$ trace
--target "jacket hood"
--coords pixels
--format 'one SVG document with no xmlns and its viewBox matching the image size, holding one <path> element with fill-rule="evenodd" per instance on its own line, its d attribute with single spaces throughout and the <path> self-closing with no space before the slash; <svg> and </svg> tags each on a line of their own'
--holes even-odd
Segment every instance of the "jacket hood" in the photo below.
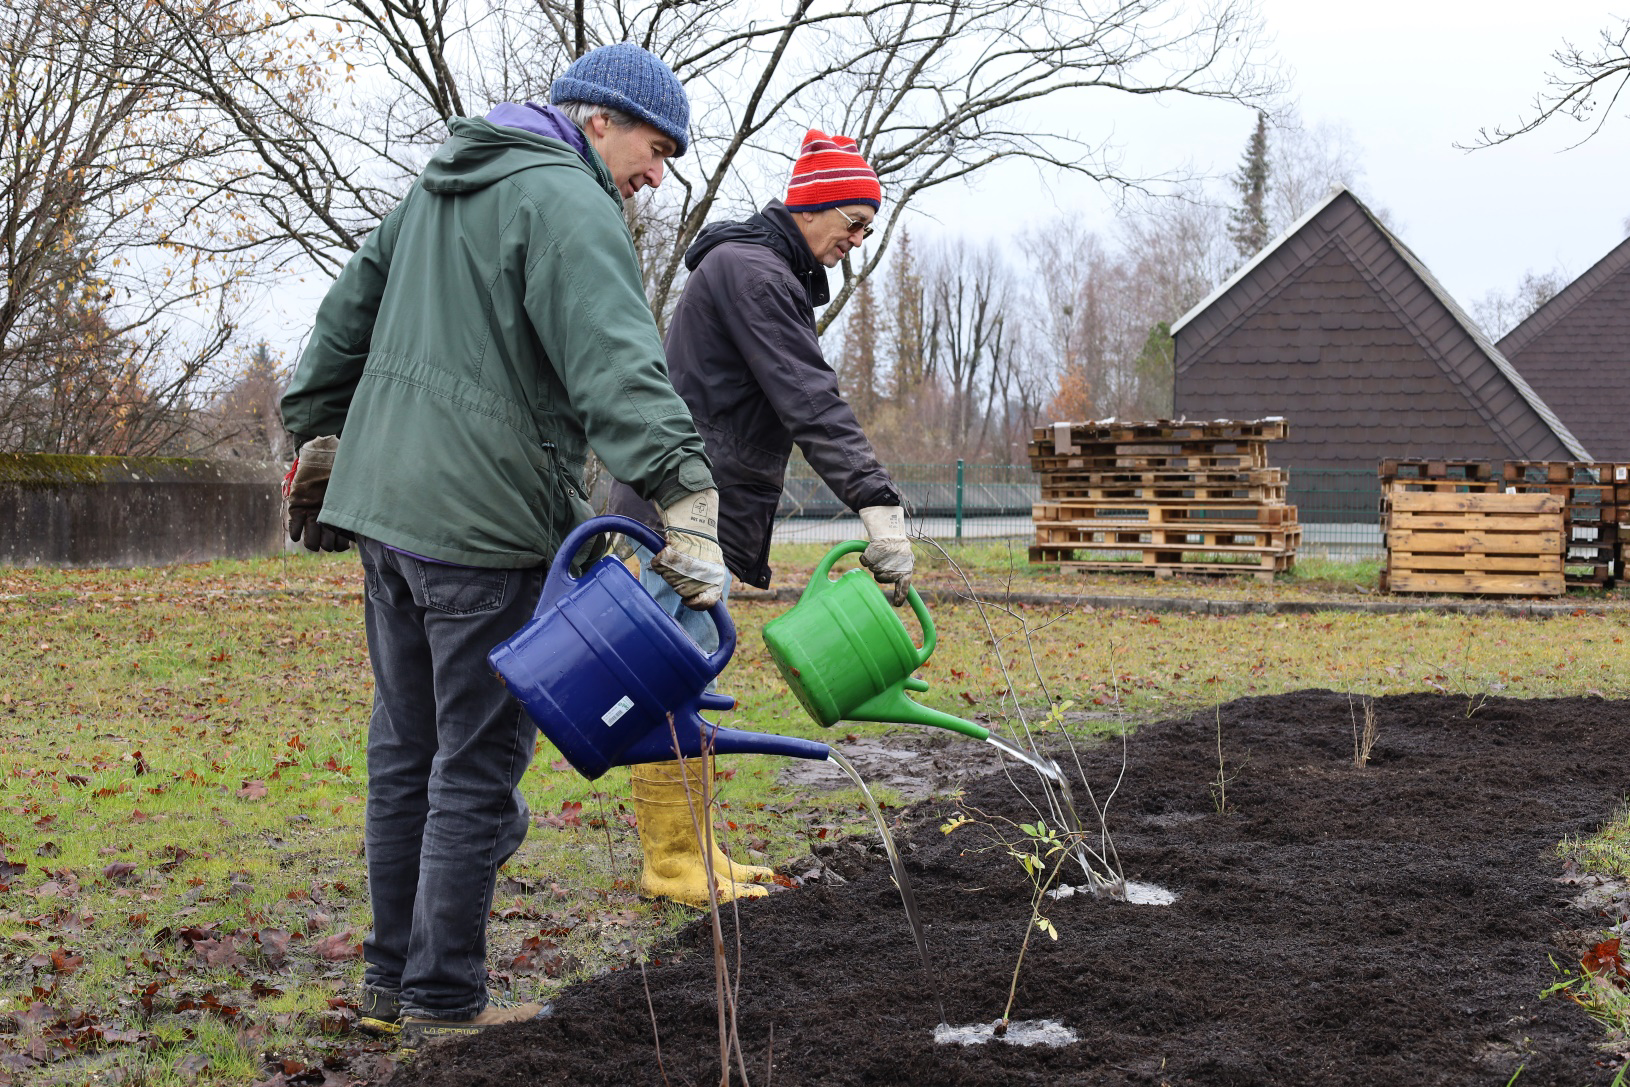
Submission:
<svg viewBox="0 0 1630 1087">
<path fill-rule="evenodd" d="M 826 268 L 817 261 L 785 205 L 779 200 L 772 200 L 758 213 L 743 221 L 728 221 L 711 224 L 703 228 L 685 255 L 685 266 L 693 272 L 711 250 L 726 242 L 740 242 L 764 246 L 777 253 L 804 286 L 807 300 L 812 308 L 825 305 L 830 299 Z"/>
<path fill-rule="evenodd" d="M 534 131 L 481 119 L 453 118 L 448 123 L 451 136 L 432 156 L 421 176 L 424 189 L 433 193 L 449 195 L 476 191 L 496 183 L 520 171 L 543 166 L 557 166 L 587 170 L 620 206 L 622 200 L 602 160 L 586 145 L 583 153 L 560 139 Z"/>
</svg>

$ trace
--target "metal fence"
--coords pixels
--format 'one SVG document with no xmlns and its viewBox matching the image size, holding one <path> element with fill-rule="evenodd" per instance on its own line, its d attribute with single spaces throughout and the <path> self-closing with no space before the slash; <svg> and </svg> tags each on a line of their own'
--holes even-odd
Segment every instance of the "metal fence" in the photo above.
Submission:
<svg viewBox="0 0 1630 1087">
<path fill-rule="evenodd" d="M 1039 484 L 1030 465 L 950 464 L 890 464 L 886 466 L 904 498 L 914 531 L 942 540 L 1033 538 L 1032 507 L 1039 497 Z M 1375 471 L 1301 469 L 1290 473 L 1289 501 L 1296 505 L 1303 530 L 1301 555 L 1341 561 L 1359 561 L 1382 557 L 1382 544 L 1379 523 L 1379 487 Z M 792 458 L 775 526 L 775 540 L 787 542 L 830 542 L 864 536 L 858 521 L 799 456 Z"/>
<path fill-rule="evenodd" d="M 1373 470 L 1296 469 L 1289 472 L 1288 501 L 1298 507 L 1298 519 L 1302 526 L 1302 543 L 1298 553 L 1303 557 L 1325 558 L 1337 561 L 1360 561 L 1383 558 L 1383 549 L 1380 522 L 1380 489 L 1377 473 Z"/>
</svg>

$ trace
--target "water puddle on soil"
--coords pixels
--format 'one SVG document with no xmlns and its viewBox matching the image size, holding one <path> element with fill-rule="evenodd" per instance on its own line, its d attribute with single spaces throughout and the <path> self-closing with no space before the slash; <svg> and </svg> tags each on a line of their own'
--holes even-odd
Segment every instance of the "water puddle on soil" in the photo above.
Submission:
<svg viewBox="0 0 1630 1087">
<path fill-rule="evenodd" d="M 1177 899 L 1177 894 L 1157 885 L 1128 880 L 1121 888 L 1112 888 L 1110 896 L 1137 905 L 1149 905 L 1164 906 L 1173 904 Z M 1092 886 L 1076 886 L 1064 885 L 1047 893 L 1048 897 L 1056 899 L 1069 898 L 1078 893 L 1095 894 L 1100 892 Z"/>
<path fill-rule="evenodd" d="M 939 1044 L 979 1045 L 994 1041 L 1023 1046 L 1045 1045 L 1053 1048 L 1071 1044 L 1079 1040 L 1078 1032 L 1054 1019 L 1008 1021 L 1005 1032 L 996 1034 L 1000 1021 L 956 1027 L 942 1023 L 934 1030 L 934 1041 Z"/>
<path fill-rule="evenodd" d="M 1083 831 L 1067 776 L 1055 761 L 1042 759 L 995 735 L 990 735 L 986 741 L 1003 753 L 1035 769 L 1042 778 L 1051 802 L 1049 806 L 1062 814 L 1065 825 L 1064 829 L 1074 836 L 1077 842 L 1072 854 L 1089 880 L 1093 894 L 1105 894 L 1117 898 L 1122 897 L 1122 881 L 1118 878 L 1108 879 L 1096 870 L 1088 860 L 1083 842 Z"/>
<path fill-rule="evenodd" d="M 1088 879 L 1088 885 L 1080 888 L 1065 885 L 1046 893 L 1052 898 L 1068 898 L 1079 891 L 1097 896 L 1104 896 L 1140 905 L 1170 905 L 1176 901 L 1176 894 L 1156 885 L 1105 877 L 1089 863 L 1084 846 L 1077 844 L 1073 854 Z M 990 735 L 986 741 L 1003 753 L 1035 769 L 1041 776 L 1064 819 L 1066 829 L 1080 840 L 1082 828 L 1067 777 L 1055 761 L 1042 759 L 995 735 Z"/>
<path fill-rule="evenodd" d="M 939 995 L 941 987 L 937 975 L 931 966 L 922 925 L 908 875 L 883 815 L 865 782 L 850 761 L 834 747 L 830 747 L 828 757 L 845 772 L 861 792 L 878 828 L 921 960 L 926 981 L 933 986 L 936 1000 L 940 1008 L 941 1028 L 946 1029 L 943 1002 Z"/>
</svg>

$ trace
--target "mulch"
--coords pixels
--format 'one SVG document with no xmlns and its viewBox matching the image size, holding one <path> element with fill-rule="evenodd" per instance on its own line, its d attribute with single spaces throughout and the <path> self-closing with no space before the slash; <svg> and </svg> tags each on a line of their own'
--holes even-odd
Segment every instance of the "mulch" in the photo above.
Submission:
<svg viewBox="0 0 1630 1087">
<path fill-rule="evenodd" d="M 1559 839 L 1594 832 L 1625 800 L 1630 702 L 1588 698 L 1530 701 L 1407 694 L 1375 700 L 1378 739 L 1366 769 L 1355 768 L 1348 696 L 1311 691 L 1231 702 L 1218 710 L 1144 726 L 1129 740 L 1127 768 L 1110 810 L 1110 827 L 1127 875 L 1179 894 L 1173 906 L 1138 906 L 1079 894 L 1047 905 L 1060 939 L 1035 934 L 1021 970 L 1014 1019 L 1057 1018 L 1081 1036 L 1064 1048 L 936 1045 L 932 1034 L 942 1012 L 957 1026 L 1000 1016 L 1029 918 L 1030 883 L 1002 850 L 981 850 L 980 828 L 938 829 L 953 809 L 1033 818 L 1012 781 L 1000 772 L 970 781 L 960 801 L 930 800 L 904 812 L 897 829 L 939 977 L 924 977 L 888 868 L 876 851 L 838 843 L 824 860 L 839 875 L 741 907 L 739 1026 L 750 1082 L 759 1085 L 1206 1085 L 1431 1084 L 1608 1085 L 1616 1071 L 1602 1028 L 1573 1002 L 1538 997 L 1591 942 L 1630 913 L 1630 897 L 1611 887 L 1587 908 L 1576 901 L 1591 880 L 1569 872 L 1554 851 Z M 710 928 L 691 924 L 645 973 L 627 968 L 566 990 L 550 1018 L 427 1049 L 391 1079 L 392 1086 L 718 1084 L 721 1075 Z M 1101 797 L 1121 769 L 1118 743 L 1085 756 L 1086 777 Z M 1217 810 L 1219 719 L 1226 804 Z"/>
</svg>

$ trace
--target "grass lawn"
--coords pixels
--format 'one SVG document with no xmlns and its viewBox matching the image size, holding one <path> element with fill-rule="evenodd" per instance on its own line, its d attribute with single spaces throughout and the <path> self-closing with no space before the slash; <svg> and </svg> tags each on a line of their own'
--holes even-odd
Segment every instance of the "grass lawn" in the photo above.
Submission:
<svg viewBox="0 0 1630 1087">
<path fill-rule="evenodd" d="M 360 831 L 366 779 L 363 738 L 372 694 L 355 557 L 305 556 L 139 570 L 0 570 L 0 1084 L 64 1083 L 253 1084 L 273 1075 L 263 1054 L 282 1053 L 288 1076 L 338 1050 L 354 1061 L 365 1043 L 349 1029 L 368 913 Z M 1497 616 L 1320 614 L 1213 616 L 1036 606 L 937 606 L 940 648 L 924 672 L 927 704 L 1011 730 L 1017 713 L 1036 724 L 1054 702 L 1072 701 L 1064 727 L 1083 737 L 1227 699 L 1316 687 L 1367 694 L 1436 689 L 1474 709 L 1482 696 L 1630 695 L 1630 610 L 1598 593 L 1573 615 L 1541 620 Z M 536 827 L 500 879 L 490 957 L 497 988 L 519 998 L 546 996 L 568 980 L 623 965 L 690 913 L 637 900 L 638 851 L 623 769 L 585 783 L 544 743 L 525 780 Z M 1022 547 L 982 542 L 955 552 L 985 600 L 1003 591 L 1349 599 L 1373 587 L 1375 569 L 1308 564 L 1278 584 L 1091 578 L 1029 566 Z M 809 851 L 813 837 L 866 830 L 866 817 L 853 792 L 802 794 L 777 783 L 777 760 L 746 755 L 721 763 L 732 850 L 783 864 Z M 780 683 L 757 632 L 787 604 L 742 599 L 731 609 L 742 636 L 719 688 L 740 701 L 729 724 L 843 742 L 812 724 Z M 825 548 L 800 544 L 776 551 L 779 585 L 799 585 Z M 1620 826 L 1616 845 L 1568 844 L 1574 854 L 1628 867 Z M 960 578 L 940 559 L 919 580 L 948 587 Z"/>
</svg>

